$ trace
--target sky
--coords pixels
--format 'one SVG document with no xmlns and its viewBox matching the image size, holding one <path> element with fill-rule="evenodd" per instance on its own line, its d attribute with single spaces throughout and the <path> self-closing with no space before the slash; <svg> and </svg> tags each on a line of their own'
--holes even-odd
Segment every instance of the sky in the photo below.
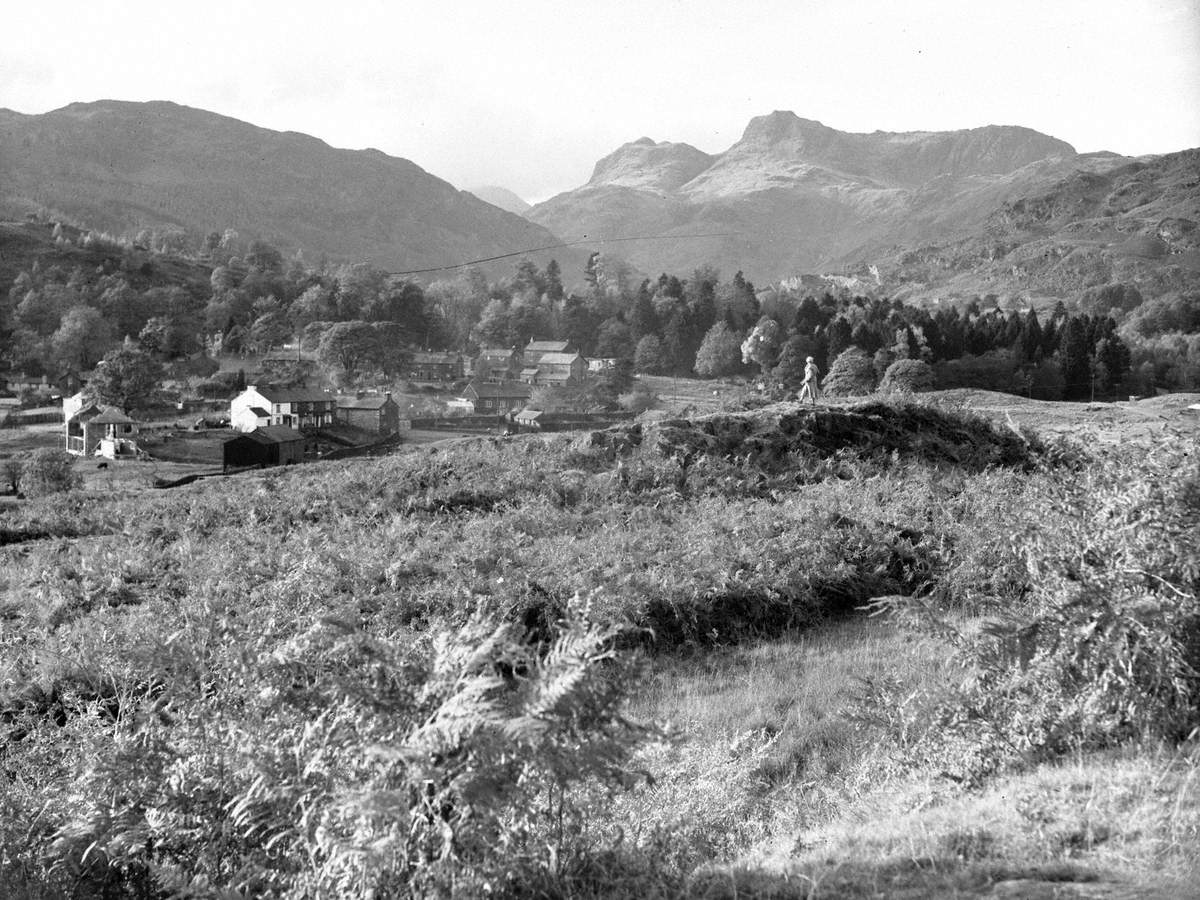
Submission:
<svg viewBox="0 0 1200 900">
<path fill-rule="evenodd" d="M 779 109 L 849 132 L 947 130 L 995 124 L 1023 125 L 1068 141 L 1080 152 L 1107 150 L 1134 156 L 1200 147 L 1200 0 L 1044 0 L 978 3 L 938 0 L 587 0 L 310 1 L 126 0 L 116 4 L 55 0 L 5 5 L 5 47 L 0 53 L 0 106 L 35 115 L 75 102 L 102 99 L 175 101 L 274 129 L 306 132 L 338 148 L 375 148 L 410 160 L 461 188 L 499 184 L 534 202 L 586 183 L 596 161 L 626 142 L 647 136 L 721 152 L 737 141 L 751 118 Z"/>
</svg>

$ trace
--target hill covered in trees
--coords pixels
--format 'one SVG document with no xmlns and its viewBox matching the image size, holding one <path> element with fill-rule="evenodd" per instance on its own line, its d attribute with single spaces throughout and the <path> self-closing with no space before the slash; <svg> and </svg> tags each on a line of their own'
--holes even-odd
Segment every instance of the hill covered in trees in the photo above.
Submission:
<svg viewBox="0 0 1200 900">
<path fill-rule="evenodd" d="M 711 268 L 639 281 L 622 262 L 594 252 L 580 275 L 581 291 L 566 290 L 564 273 L 554 260 L 541 269 L 532 259 L 521 259 L 502 277 L 490 279 L 478 268 L 426 284 L 393 276 L 367 264 L 309 267 L 263 241 L 245 241 L 229 232 L 192 255 L 146 248 L 66 226 L 28 223 L 0 230 L 4 256 L 15 270 L 0 308 L 3 361 L 11 370 L 62 377 L 83 372 L 128 337 L 166 362 L 183 362 L 199 354 L 262 353 L 296 340 L 326 362 L 329 377 L 345 386 L 389 383 L 403 370 L 409 353 L 417 349 L 447 349 L 473 354 L 481 347 L 518 347 L 533 339 L 564 339 L 586 356 L 623 360 L 625 369 L 654 374 L 751 377 L 784 390 L 797 386 L 808 355 L 827 373 L 844 354 L 864 358 L 851 393 L 871 392 L 895 363 L 906 361 L 909 374 L 923 387 L 980 387 L 1047 399 L 1098 398 L 1200 388 L 1200 314 L 1194 293 L 1149 300 L 1118 286 L 1091 292 L 1084 301 L 1041 309 L 998 306 L 992 297 L 930 306 L 789 282 L 758 289 L 738 272 L 730 279 Z"/>
</svg>

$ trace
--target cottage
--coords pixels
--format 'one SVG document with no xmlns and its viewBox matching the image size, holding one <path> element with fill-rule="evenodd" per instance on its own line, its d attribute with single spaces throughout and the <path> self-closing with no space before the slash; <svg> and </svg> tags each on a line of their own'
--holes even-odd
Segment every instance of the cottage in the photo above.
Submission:
<svg viewBox="0 0 1200 900">
<path fill-rule="evenodd" d="M 480 414 L 502 414 L 522 409 L 526 405 L 531 392 L 527 385 L 515 382 L 493 384 L 473 382 L 467 386 L 463 398 L 472 404 L 473 412 Z"/>
<path fill-rule="evenodd" d="M 242 434 L 225 441 L 222 451 L 224 469 L 284 465 L 303 462 L 305 438 L 297 430 L 287 426 L 267 426 Z"/>
<path fill-rule="evenodd" d="M 101 407 L 87 402 L 67 416 L 64 425 L 64 450 L 76 455 L 94 454 L 111 459 L 136 455 L 139 450 L 136 440 L 139 432 L 138 423 L 119 409 L 111 406 Z"/>
<path fill-rule="evenodd" d="M 461 354 L 446 352 L 431 352 L 422 351 L 414 353 L 409 372 L 410 377 L 419 381 L 455 381 L 463 377 L 463 360 Z"/>
<path fill-rule="evenodd" d="M 399 414 L 399 408 L 389 392 L 382 395 L 352 396 L 338 397 L 336 403 L 336 418 L 338 423 L 358 428 L 380 435 L 389 435 L 400 431 L 403 426 Z"/>
<path fill-rule="evenodd" d="M 474 381 L 478 383 L 498 383 L 516 379 L 521 367 L 521 357 L 515 348 L 509 349 L 483 348 L 475 359 L 473 365 Z"/>
<path fill-rule="evenodd" d="M 323 391 L 307 389 L 278 389 L 267 386 L 261 387 L 251 385 L 231 401 L 230 421 L 232 427 L 239 431 L 248 432 L 264 427 L 264 418 L 267 426 L 281 426 L 295 429 L 328 427 L 334 424 L 336 397 Z"/>
<path fill-rule="evenodd" d="M 527 429 L 540 430 L 541 425 L 539 420 L 545 415 L 543 411 L 529 408 L 526 408 L 515 414 L 513 419 L 517 425 Z"/>
</svg>

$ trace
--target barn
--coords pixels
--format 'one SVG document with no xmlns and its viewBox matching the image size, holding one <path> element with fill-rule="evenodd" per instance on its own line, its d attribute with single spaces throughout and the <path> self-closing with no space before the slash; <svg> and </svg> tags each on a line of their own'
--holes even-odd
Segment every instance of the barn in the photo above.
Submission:
<svg viewBox="0 0 1200 900">
<path fill-rule="evenodd" d="M 305 437 L 297 430 L 284 426 L 268 426 L 228 439 L 223 446 L 223 465 L 224 469 L 282 465 L 303 462 Z"/>
</svg>

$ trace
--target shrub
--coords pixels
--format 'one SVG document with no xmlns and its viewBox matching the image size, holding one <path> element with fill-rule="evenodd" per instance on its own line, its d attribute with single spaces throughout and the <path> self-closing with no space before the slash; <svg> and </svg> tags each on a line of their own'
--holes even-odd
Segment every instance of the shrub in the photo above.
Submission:
<svg viewBox="0 0 1200 900">
<path fill-rule="evenodd" d="M 851 346 L 835 359 L 828 374 L 821 387 L 824 392 L 830 396 L 858 396 L 872 393 L 875 389 L 876 377 L 873 362 L 861 349 Z"/>
<path fill-rule="evenodd" d="M 930 366 L 922 360 L 912 359 L 900 359 L 890 364 L 884 373 L 878 391 L 885 393 L 914 393 L 932 390 L 934 386 L 934 374 Z"/>
<path fill-rule="evenodd" d="M 82 486 L 82 477 L 73 469 L 74 458 L 64 451 L 50 448 L 44 448 L 32 452 L 23 462 L 20 473 L 20 482 L 25 493 L 30 496 L 39 496 L 72 490 Z"/>
</svg>

